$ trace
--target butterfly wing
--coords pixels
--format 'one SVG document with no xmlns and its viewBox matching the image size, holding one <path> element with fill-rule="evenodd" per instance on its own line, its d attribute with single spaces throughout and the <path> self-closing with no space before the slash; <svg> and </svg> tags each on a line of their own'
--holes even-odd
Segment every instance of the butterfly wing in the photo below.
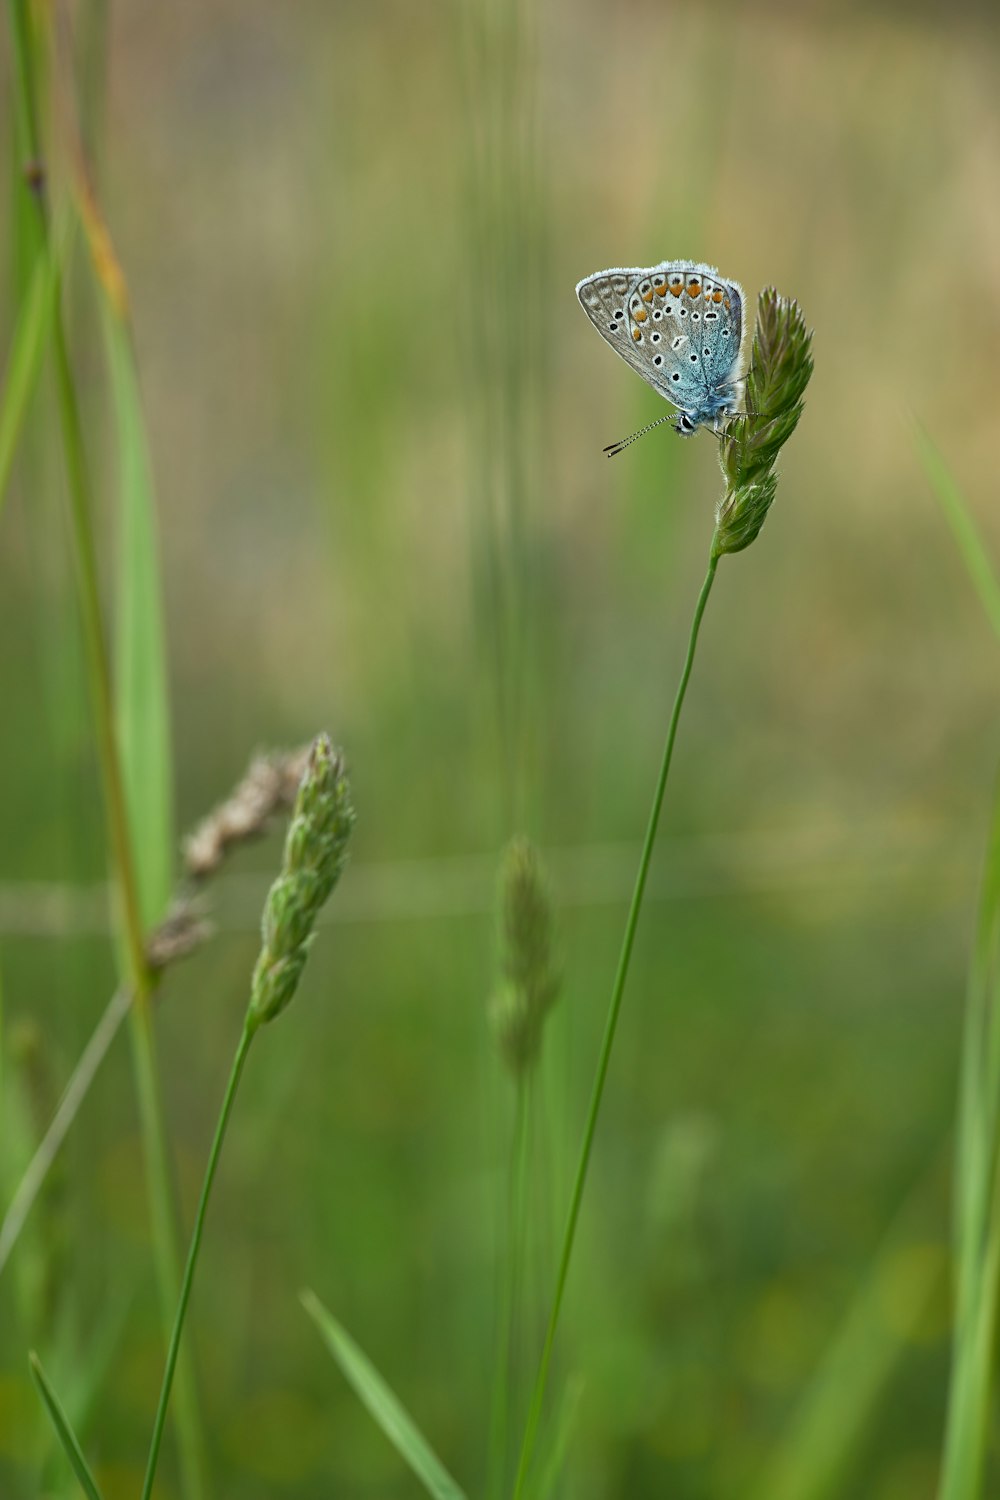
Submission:
<svg viewBox="0 0 1000 1500">
<path fill-rule="evenodd" d="M 577 295 L 590 320 L 615 351 L 648 383 L 675 406 L 689 413 L 696 422 L 708 420 L 728 403 L 723 399 L 728 386 L 738 378 L 742 341 L 742 292 L 735 283 L 725 281 L 714 268 L 691 262 L 665 262 L 653 268 L 613 268 L 585 278 L 577 286 Z"/>
</svg>

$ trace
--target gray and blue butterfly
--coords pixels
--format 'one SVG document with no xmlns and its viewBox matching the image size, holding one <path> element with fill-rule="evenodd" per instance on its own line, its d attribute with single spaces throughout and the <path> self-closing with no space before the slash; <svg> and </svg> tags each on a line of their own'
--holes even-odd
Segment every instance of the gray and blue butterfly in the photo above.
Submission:
<svg viewBox="0 0 1000 1500">
<path fill-rule="evenodd" d="M 606 341 L 640 376 L 678 409 L 679 415 L 669 417 L 678 435 L 691 436 L 703 425 L 718 433 L 741 408 L 744 392 L 744 293 L 737 283 L 724 279 L 714 267 L 687 261 L 670 261 L 651 268 L 611 268 L 580 280 L 575 290 L 586 313 Z"/>
</svg>

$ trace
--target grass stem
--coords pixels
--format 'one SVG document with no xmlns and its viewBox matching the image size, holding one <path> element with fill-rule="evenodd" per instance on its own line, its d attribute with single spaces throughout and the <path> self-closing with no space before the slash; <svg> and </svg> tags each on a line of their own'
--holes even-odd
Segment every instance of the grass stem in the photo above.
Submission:
<svg viewBox="0 0 1000 1500">
<path fill-rule="evenodd" d="M 514 1123 L 511 1137 L 505 1210 L 506 1246 L 502 1275 L 497 1333 L 497 1351 L 493 1395 L 489 1473 L 490 1493 L 495 1497 L 502 1494 L 506 1486 L 511 1399 L 514 1377 L 513 1362 L 516 1345 L 515 1331 L 520 1287 L 522 1283 L 526 1255 L 524 1206 L 528 1149 L 529 1079 L 522 1075 L 517 1080 Z"/>
<path fill-rule="evenodd" d="M 229 1120 L 248 1052 L 256 1027 L 248 1020 L 244 1027 L 236 1052 L 211 1147 L 197 1210 L 170 1339 L 159 1400 L 154 1425 L 141 1500 L 149 1500 L 153 1489 L 167 1411 L 180 1348 L 181 1337 L 201 1243 L 208 1202 Z"/>
<path fill-rule="evenodd" d="M 547 1381 L 566 1284 L 591 1151 L 648 874 L 681 711 L 694 660 L 699 630 L 718 565 L 714 537 L 708 568 L 695 609 L 686 655 L 672 710 L 667 736 L 627 920 L 589 1105 L 564 1234 L 551 1310 L 524 1434 L 513 1498 L 521 1500 L 525 1489 L 544 1404 Z"/>
</svg>

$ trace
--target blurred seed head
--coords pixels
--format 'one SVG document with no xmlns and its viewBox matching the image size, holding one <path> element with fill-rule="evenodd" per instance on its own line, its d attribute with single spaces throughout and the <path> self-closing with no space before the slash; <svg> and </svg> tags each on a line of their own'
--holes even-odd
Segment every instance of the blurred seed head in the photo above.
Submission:
<svg viewBox="0 0 1000 1500">
<path fill-rule="evenodd" d="M 313 742 L 295 801 L 293 814 L 286 838 L 282 871 L 267 896 L 262 922 L 262 948 L 254 971 L 248 1020 L 251 1030 L 275 1018 L 288 1004 L 297 988 L 308 954 L 316 918 L 334 888 L 346 862 L 348 845 L 355 818 L 342 754 L 332 746 L 328 736 L 322 733 Z"/>
<path fill-rule="evenodd" d="M 183 895 L 177 895 L 174 899 L 165 917 L 151 932 L 147 941 L 146 955 L 149 968 L 156 973 L 173 963 L 187 957 L 212 935 L 212 927 L 203 917 L 192 900 Z"/>
<path fill-rule="evenodd" d="M 552 899 L 537 851 L 528 839 L 520 836 L 512 840 L 503 853 L 500 876 L 501 982 L 489 1005 L 489 1019 L 502 1057 L 515 1076 L 520 1076 L 534 1065 L 539 1053 L 545 1019 L 558 997 L 560 981 L 552 960 Z"/>
<path fill-rule="evenodd" d="M 813 369 L 811 350 L 812 332 L 806 329 L 799 305 L 768 288 L 760 294 L 749 368 L 746 379 L 746 415 L 730 423 L 720 445 L 720 460 L 728 488 L 718 507 L 714 556 L 737 552 L 751 544 L 760 531 L 776 492 L 777 476 L 772 470 L 780 450 L 795 429 L 803 409 L 803 396 Z"/>
<path fill-rule="evenodd" d="M 276 814 L 293 806 L 312 748 L 307 745 L 291 751 L 256 755 L 246 774 L 230 796 L 200 823 L 184 843 L 184 869 L 191 878 L 201 880 L 215 873 L 232 846 L 262 835 Z"/>
</svg>

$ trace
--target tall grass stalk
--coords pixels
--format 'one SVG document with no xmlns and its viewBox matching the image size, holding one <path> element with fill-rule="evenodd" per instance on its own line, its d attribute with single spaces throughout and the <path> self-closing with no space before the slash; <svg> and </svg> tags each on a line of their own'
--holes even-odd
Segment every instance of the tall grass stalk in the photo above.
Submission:
<svg viewBox="0 0 1000 1500">
<path fill-rule="evenodd" d="M 956 1259 L 955 1322 L 939 1500 L 975 1500 L 982 1494 L 988 1441 L 989 1406 L 994 1379 L 994 1354 L 1000 1254 L 1000 977 L 1000 793 L 998 789 L 984 875 L 978 927 L 969 980 L 959 1086 L 954 1238 Z M 990 624 L 1000 639 L 1000 581 L 955 476 L 923 427 L 914 423 L 917 455 L 945 516 Z"/>
<path fill-rule="evenodd" d="M 998 783 L 985 866 L 975 947 L 970 973 L 960 1075 L 956 1169 L 955 1236 L 957 1257 L 953 1351 L 939 1500 L 977 1500 L 982 1495 L 990 1431 L 1000 1266 L 1000 787 Z"/>
<path fill-rule="evenodd" d="M 521 835 L 509 841 L 502 857 L 499 886 L 499 969 L 497 985 L 489 1006 L 489 1018 L 497 1047 L 515 1088 L 514 1122 L 510 1140 L 506 1201 L 500 1215 L 507 1243 L 502 1247 L 491 1428 L 489 1483 L 492 1494 L 506 1492 L 510 1424 L 516 1396 L 520 1393 L 521 1336 L 531 1317 L 528 1192 L 537 1101 L 536 1090 L 546 1023 L 560 995 L 561 980 L 553 953 L 553 905 L 548 880 L 538 852 L 530 840 Z"/>
<path fill-rule="evenodd" d="M 746 384 L 746 413 L 728 424 L 719 443 L 719 460 L 726 487 L 716 510 L 716 521 L 705 578 L 696 604 L 684 662 L 674 702 L 624 934 L 579 1153 L 556 1278 L 555 1290 L 523 1438 L 514 1494 L 520 1500 L 526 1488 L 545 1401 L 546 1388 L 602 1096 L 605 1084 L 681 712 L 694 660 L 700 627 L 721 556 L 745 550 L 759 534 L 776 495 L 777 475 L 774 468 L 779 452 L 795 429 L 803 411 L 803 396 L 812 373 L 811 332 L 807 330 L 798 305 L 769 288 L 760 293 Z"/>
<path fill-rule="evenodd" d="M 494 739 L 498 748 L 504 835 L 525 825 L 529 795 L 529 749 L 535 733 L 531 662 L 537 624 L 535 573 L 538 549 L 532 521 L 539 492 L 540 434 L 544 420 L 544 383 L 541 378 L 543 308 L 540 299 L 541 208 L 543 200 L 538 163 L 534 13 L 520 0 L 477 0 L 456 8 L 467 147 L 462 186 L 463 225 L 466 237 L 467 307 L 462 323 L 473 496 L 473 569 L 477 584 L 473 601 L 484 609 L 478 626 L 491 669 L 485 675 L 494 696 Z"/>
<path fill-rule="evenodd" d="M 326 735 L 319 735 L 313 745 L 286 838 L 282 871 L 269 892 L 262 921 L 262 946 L 253 975 L 250 999 L 212 1142 L 172 1326 L 141 1500 L 151 1500 L 170 1396 L 180 1353 L 181 1339 L 203 1234 L 207 1207 L 225 1135 L 251 1043 L 259 1029 L 277 1018 L 294 998 L 309 953 L 315 921 L 342 873 L 355 816 L 341 754 L 335 751 Z"/>
<path fill-rule="evenodd" d="M 516 1083 L 513 1130 L 511 1137 L 505 1210 L 507 1241 L 502 1259 L 497 1324 L 496 1362 L 494 1371 L 488 1475 L 490 1494 L 498 1500 L 506 1488 L 512 1393 L 516 1387 L 515 1370 L 519 1298 L 526 1258 L 525 1198 L 528 1158 L 530 1081 L 522 1077 Z"/>
<path fill-rule="evenodd" d="M 978 1500 L 983 1491 L 990 1432 L 1000 1274 L 1000 786 L 998 782 L 984 869 L 977 930 L 969 976 L 959 1083 L 954 1232 L 956 1271 L 954 1331 L 939 1500 Z M 945 516 L 989 622 L 1000 640 L 1000 579 L 955 476 L 925 430 L 915 422 L 915 443 L 918 457 Z"/>
<path fill-rule="evenodd" d="M 133 999 L 130 1011 L 133 1060 L 149 1192 L 151 1225 L 160 1299 L 165 1322 L 169 1322 L 180 1284 L 175 1211 L 151 1011 L 152 979 L 146 958 L 139 889 L 117 740 L 110 670 L 106 649 L 92 521 L 92 493 L 79 408 L 62 311 L 57 304 L 52 321 L 52 349 L 87 670 L 119 916 L 124 970 Z M 8 0 L 21 146 L 29 162 L 40 164 L 42 156 L 33 67 L 35 52 L 26 0 Z M 182 1370 L 177 1429 L 186 1494 L 197 1500 L 204 1494 L 202 1447 L 197 1403 L 187 1369 Z M 46 256 L 53 253 L 43 177 L 31 190 L 36 204 L 39 240 Z"/>
<path fill-rule="evenodd" d="M 635 937 L 673 753 L 679 719 L 693 665 L 700 627 L 717 570 L 716 532 L 703 585 L 696 604 L 686 654 L 668 726 L 667 735 L 632 896 L 590 1098 L 562 1244 L 553 1299 L 521 1449 L 514 1493 L 516 1500 L 524 1494 L 543 1410 L 548 1377 L 566 1285 L 589 1163 Z"/>
</svg>

